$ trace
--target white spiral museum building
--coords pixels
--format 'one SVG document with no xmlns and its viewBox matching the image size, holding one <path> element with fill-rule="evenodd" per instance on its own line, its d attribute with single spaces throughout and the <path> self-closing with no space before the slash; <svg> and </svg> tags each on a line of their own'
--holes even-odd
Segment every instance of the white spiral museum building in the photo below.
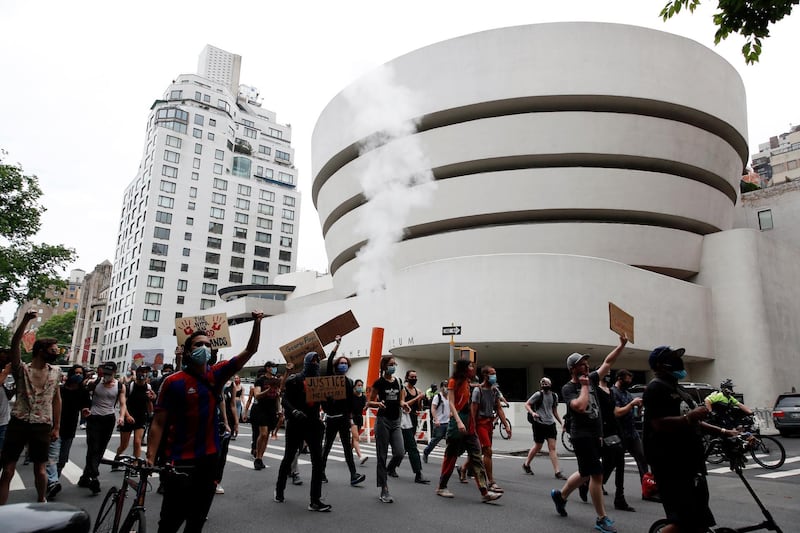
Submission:
<svg viewBox="0 0 800 533">
<path fill-rule="evenodd" d="M 774 311 L 769 299 L 783 290 L 758 265 L 766 247 L 758 230 L 734 229 L 740 178 L 748 157 L 745 89 L 735 69 L 713 51 L 682 37 L 638 27 L 595 23 L 559 23 L 502 28 L 464 36 L 413 51 L 386 64 L 396 84 L 409 92 L 418 104 L 406 119 L 419 125 L 413 136 L 425 157 L 419 171 L 431 170 L 435 183 L 427 205 L 409 210 L 402 237 L 390 254 L 392 275 L 384 290 L 368 296 L 356 295 L 357 253 L 366 242 L 360 227 L 368 204 L 361 183 L 362 175 L 375 167 L 375 159 L 399 157 L 404 143 L 393 141 L 366 150 L 362 143 L 395 126 L 393 119 L 357 121 L 358 107 L 348 95 L 362 83 L 368 92 L 369 75 L 335 97 L 321 113 L 313 135 L 312 197 L 323 229 L 332 283 L 308 288 L 308 273 L 279 277 L 277 283 L 296 287 L 281 312 L 265 321 L 263 342 L 272 350 L 350 308 L 363 326 L 347 336 L 341 350 L 356 359 L 353 374 L 364 375 L 371 326 L 385 328 L 384 351 L 394 353 L 403 369 L 415 367 L 425 386 L 446 376 L 449 338 L 440 329 L 453 323 L 463 327 L 456 344 L 475 347 L 480 361 L 498 367 L 503 390 L 520 397 L 535 389 L 541 376 L 565 372 L 564 360 L 573 350 L 592 354 L 595 364 L 618 342 L 609 327 L 608 302 L 613 302 L 635 317 L 635 342 L 627 347 L 618 366 L 645 371 L 647 353 L 659 343 L 685 346 L 691 380 L 714 382 L 731 376 L 752 405 L 766 405 L 798 376 L 781 370 L 784 346 L 799 345 L 795 331 L 777 334 L 767 315 Z M 250 299 L 230 303 L 229 315 L 245 311 Z M 249 326 L 234 327 L 243 343 Z"/>
</svg>

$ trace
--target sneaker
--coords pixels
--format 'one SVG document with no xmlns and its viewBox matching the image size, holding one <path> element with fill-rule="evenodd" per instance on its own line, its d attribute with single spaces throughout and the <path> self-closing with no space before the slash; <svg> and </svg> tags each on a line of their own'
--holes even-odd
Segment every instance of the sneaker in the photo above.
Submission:
<svg viewBox="0 0 800 533">
<path fill-rule="evenodd" d="M 86 424 L 84 423 L 85 424 L 80 424 L 80 428 L 81 430 L 85 430 L 86 428 Z"/>
<path fill-rule="evenodd" d="M 358 474 L 358 473 L 351 477 L 350 483 L 352 487 L 363 482 L 366 478 L 367 477 L 363 474 Z"/>
<path fill-rule="evenodd" d="M 321 478 L 321 482 L 324 483 L 328 483 L 328 479 L 325 473 L 322 473 Z"/>
<path fill-rule="evenodd" d="M 388 490 L 388 488 L 384 487 L 381 491 L 379 498 L 380 501 L 384 503 L 393 503 L 393 499 Z"/>
<path fill-rule="evenodd" d="M 332 507 L 331 505 L 319 501 L 315 502 L 309 503 L 308 509 L 309 511 L 322 512 L 327 512 L 331 511 Z"/>
<path fill-rule="evenodd" d="M 431 481 L 423 477 L 422 472 L 417 472 L 415 476 L 414 482 L 416 483 L 423 484 L 429 484 L 430 482 Z"/>
<path fill-rule="evenodd" d="M 294 485 L 299 486 L 303 484 L 303 482 L 299 474 L 299 473 L 294 472 L 296 473 L 291 473 L 292 483 Z"/>
<path fill-rule="evenodd" d="M 254 462 L 254 469 L 256 470 L 260 470 L 265 469 L 265 466 L 262 459 L 255 459 Z"/>
<path fill-rule="evenodd" d="M 614 502 L 614 509 L 619 510 L 630 512 L 635 512 L 635 508 L 631 507 L 627 502 L 624 497 L 616 496 Z"/>
<path fill-rule="evenodd" d="M 435 491 L 437 495 L 445 498 L 454 498 L 454 494 L 446 488 L 439 488 Z"/>
<path fill-rule="evenodd" d="M 523 463 L 522 467 L 525 473 L 526 474 L 530 475 L 534 475 L 534 474 L 530 466 L 531 465 L 528 465 Z"/>
<path fill-rule="evenodd" d="M 555 478 L 561 480 L 566 480 L 567 478 L 562 474 L 563 473 L 559 471 L 555 473 Z"/>
<path fill-rule="evenodd" d="M 489 491 L 494 492 L 499 494 L 503 494 L 504 493 L 504 489 L 503 489 L 495 483 L 493 482 L 489 484 L 488 489 Z"/>
<path fill-rule="evenodd" d="M 614 525 L 614 521 L 607 516 L 605 516 L 596 520 L 595 529 L 603 533 L 615 533 L 618 531 Z"/>
<path fill-rule="evenodd" d="M 423 453 L 423 462 L 427 464 L 428 462 L 428 455 L 427 453 Z"/>
<path fill-rule="evenodd" d="M 279 503 L 284 503 L 285 500 L 283 491 L 279 491 L 278 489 L 275 489 L 273 495 L 273 501 Z"/>
<path fill-rule="evenodd" d="M 584 502 L 588 502 L 588 483 L 583 483 L 585 484 L 580 485 L 578 489 L 579 495 L 582 501 Z"/>
<path fill-rule="evenodd" d="M 557 511 L 560 516 L 565 517 L 567 516 L 566 505 L 567 502 L 564 499 L 561 494 L 561 490 L 557 489 L 551 489 L 551 497 L 555 505 Z"/>
<path fill-rule="evenodd" d="M 81 476 L 77 482 L 77 486 L 83 488 L 88 488 L 90 480 L 87 477 Z"/>
<path fill-rule="evenodd" d="M 60 482 L 54 482 L 49 484 L 48 484 L 47 488 L 46 497 L 48 501 L 52 500 L 62 489 Z"/>
<path fill-rule="evenodd" d="M 99 480 L 95 478 L 96 479 L 91 479 L 89 483 L 89 488 L 94 495 L 99 494 L 101 491 Z"/>
<path fill-rule="evenodd" d="M 396 473 L 396 469 L 392 468 L 387 471 L 388 476 L 395 478 L 398 478 L 399 476 L 397 472 Z"/>
<path fill-rule="evenodd" d="M 224 489 L 221 485 L 217 484 L 215 488 L 215 494 L 223 494 L 225 493 Z"/>
<path fill-rule="evenodd" d="M 487 503 L 498 499 L 503 496 L 502 495 L 501 493 L 497 493 L 492 491 L 487 491 L 486 493 L 482 495 L 482 502 Z"/>
<path fill-rule="evenodd" d="M 367 461 L 369 458 L 367 455 L 360 460 L 360 465 L 364 465 Z"/>
</svg>

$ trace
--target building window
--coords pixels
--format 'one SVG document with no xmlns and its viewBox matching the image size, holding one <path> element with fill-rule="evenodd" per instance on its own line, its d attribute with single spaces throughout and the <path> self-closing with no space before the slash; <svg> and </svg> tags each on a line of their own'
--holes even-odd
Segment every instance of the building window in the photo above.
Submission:
<svg viewBox="0 0 800 533">
<path fill-rule="evenodd" d="M 261 257 L 265 257 L 269 258 L 270 256 L 270 248 L 258 246 L 255 246 L 254 251 L 254 255 Z"/>
<path fill-rule="evenodd" d="M 182 143 L 181 139 L 167 134 L 166 139 L 166 145 L 172 147 L 180 149 L 181 147 L 181 143 Z"/>
<path fill-rule="evenodd" d="M 170 229 L 156 226 L 154 229 L 154 238 L 162 239 L 167 240 L 170 238 Z"/>
<path fill-rule="evenodd" d="M 232 251 L 236 253 L 245 253 L 246 248 L 246 244 L 242 242 L 238 242 L 234 241 L 233 243 L 232 241 Z"/>
<path fill-rule="evenodd" d="M 208 232 L 211 233 L 218 234 L 222 234 L 224 225 L 220 223 L 211 222 L 209 223 Z"/>
<path fill-rule="evenodd" d="M 199 158 L 194 158 L 193 161 L 193 168 L 196 169 L 200 169 L 201 165 L 201 159 Z"/>
<path fill-rule="evenodd" d="M 149 269 L 153 271 L 161 272 L 165 272 L 167 262 L 163 260 L 154 259 L 150 259 Z"/>
<path fill-rule="evenodd" d="M 232 235 L 236 238 L 241 238 L 246 239 L 247 237 L 247 230 L 246 228 L 234 227 L 234 235 Z"/>
<path fill-rule="evenodd" d="M 207 299 L 201 299 L 201 304 L 200 306 L 201 310 L 209 309 L 210 308 L 214 307 L 216 301 Z"/>
<path fill-rule="evenodd" d="M 294 220 L 294 210 L 290 209 L 283 209 L 282 212 L 282 218 L 288 220 Z"/>
<path fill-rule="evenodd" d="M 205 267 L 204 270 L 204 278 L 207 279 L 218 279 L 218 275 L 219 271 L 217 268 Z"/>
<path fill-rule="evenodd" d="M 200 180 L 199 179 L 199 173 L 195 172 L 192 172 L 191 175 L 191 180 L 196 181 Z"/>
<path fill-rule="evenodd" d="M 209 121 L 209 126 L 216 126 L 216 120 L 212 118 L 210 118 Z M 210 101 L 210 97 L 208 97 L 209 99 L 204 101 L 208 102 Z"/>
<path fill-rule="evenodd" d="M 258 150 L 259 154 L 268 155 L 272 154 L 271 153 L 271 148 L 267 146 L 262 145 L 258 145 Z"/>
<path fill-rule="evenodd" d="M 170 93 L 170 99 L 181 99 L 182 97 L 182 90 L 172 90 Z"/>
<path fill-rule="evenodd" d="M 245 157 L 239 156 L 234 156 L 233 161 L 233 166 L 232 171 L 233 175 L 241 177 L 250 177 L 251 173 L 251 163 L 250 159 Z"/>
<path fill-rule="evenodd" d="M 190 187 L 189 192 L 189 197 L 192 198 L 196 198 L 197 196 L 198 189 L 195 187 Z"/>
<path fill-rule="evenodd" d="M 231 256 L 230 266 L 236 268 L 244 268 L 244 258 L 242 257 L 235 256 Z"/>
<path fill-rule="evenodd" d="M 178 176 L 178 170 L 176 167 L 172 167 L 167 165 L 162 165 L 162 175 L 166 177 L 175 178 L 179 177 Z"/>
<path fill-rule="evenodd" d="M 186 280 L 179 279 L 177 282 L 177 291 L 182 292 L 186 292 L 188 287 L 188 281 Z"/>
<path fill-rule="evenodd" d="M 280 265 L 279 263 L 278 268 L 278 274 L 285 274 L 290 272 L 290 266 L 286 265 Z"/>
<path fill-rule="evenodd" d="M 286 223 L 282 223 L 281 226 L 281 231 L 282 233 L 293 234 L 293 224 Z"/>
<path fill-rule="evenodd" d="M 291 161 L 290 156 L 290 154 L 276 149 L 275 153 L 275 157 L 276 161 L 278 161 L 288 163 Z"/>
<path fill-rule="evenodd" d="M 152 305 L 160 305 L 162 300 L 162 294 L 150 292 L 145 292 L 145 303 Z"/>
<path fill-rule="evenodd" d="M 212 193 L 212 197 L 211 199 L 212 203 L 223 205 L 227 204 L 226 203 L 226 196 L 225 194 L 217 193 Z"/>
<path fill-rule="evenodd" d="M 189 201 L 187 204 L 187 209 L 190 210 L 195 210 L 196 206 L 196 203 L 192 201 Z"/>
<path fill-rule="evenodd" d="M 140 337 L 143 338 L 155 338 L 158 334 L 158 329 L 159 328 L 155 327 L 141 326 Z"/>
<path fill-rule="evenodd" d="M 284 200 L 284 205 L 292 207 L 295 206 L 295 198 L 290 196 L 285 196 L 283 200 Z"/>
<path fill-rule="evenodd" d="M 221 249 L 222 240 L 219 238 L 212 237 L 208 237 L 207 240 L 207 246 L 208 248 L 217 249 Z"/>
<path fill-rule="evenodd" d="M 191 241 L 192 239 L 192 233 L 190 232 L 185 232 L 184 236 L 184 240 L 187 241 Z"/>
<path fill-rule="evenodd" d="M 186 217 L 186 225 L 191 226 L 193 226 L 194 218 L 190 217 Z"/>
<path fill-rule="evenodd" d="M 268 283 L 268 278 L 267 276 L 257 275 L 252 275 L 251 279 L 251 283 L 253 284 L 262 285 L 267 285 Z"/>
<path fill-rule="evenodd" d="M 149 275 L 147 279 L 147 287 L 156 288 L 163 288 L 164 281 L 164 277 L 159 276 L 155 276 Z"/>
<path fill-rule="evenodd" d="M 155 322 L 159 321 L 160 317 L 160 310 L 143 309 L 143 321 L 148 321 Z"/>
<path fill-rule="evenodd" d="M 255 240 L 258 242 L 267 243 L 271 243 L 271 234 L 257 231 L 256 234 Z"/>
<path fill-rule="evenodd" d="M 250 201 L 242 198 L 237 198 L 235 205 L 238 209 L 249 210 L 250 206 Z"/>
<path fill-rule="evenodd" d="M 280 251 L 279 252 L 279 260 L 284 261 L 291 261 L 291 252 L 282 250 Z"/>
<path fill-rule="evenodd" d="M 174 206 L 174 199 L 170 197 L 160 196 L 158 198 L 158 206 L 166 208 L 173 208 Z"/>
<path fill-rule="evenodd" d="M 269 263 L 267 262 L 255 260 L 253 262 L 253 270 L 258 271 L 268 272 L 269 270 Z"/>
<path fill-rule="evenodd" d="M 260 190 L 260 199 L 270 202 L 274 202 L 275 198 L 275 193 L 271 191 L 264 190 Z"/>
<path fill-rule="evenodd" d="M 231 271 L 229 274 L 229 282 L 236 283 L 242 283 L 243 281 L 243 273 L 241 272 L 237 272 Z"/>
<path fill-rule="evenodd" d="M 209 141 L 213 141 L 215 138 L 215 134 L 212 132 L 208 132 L 207 134 L 207 138 Z"/>
<path fill-rule="evenodd" d="M 193 128 L 193 134 L 192 132 L 193 137 L 198 138 L 202 138 L 202 129 L 197 128 Z"/>
<path fill-rule="evenodd" d="M 294 176 L 290 174 L 283 172 L 279 172 L 278 181 L 279 181 L 286 184 L 293 185 L 294 185 Z"/>
<path fill-rule="evenodd" d="M 180 271 L 183 272 L 188 272 L 188 264 L 186 263 L 182 263 L 180 267 Z"/>
<path fill-rule="evenodd" d="M 184 304 L 185 298 L 182 294 L 181 296 L 177 296 L 176 303 L 179 304 Z"/>
<path fill-rule="evenodd" d="M 280 239 L 280 245 L 286 247 L 291 247 L 292 245 L 292 238 L 290 237 L 283 237 L 283 235 Z"/>
<path fill-rule="evenodd" d="M 194 123 L 194 124 L 202 126 L 204 125 L 204 116 L 200 114 L 195 114 Z"/>
<path fill-rule="evenodd" d="M 224 209 L 211 207 L 213 208 L 210 208 L 210 218 L 220 219 L 224 219 L 225 213 Z"/>
<path fill-rule="evenodd" d="M 180 154 L 169 150 L 165 150 L 164 154 L 164 158 L 166 161 L 178 164 L 180 163 Z"/>
<path fill-rule="evenodd" d="M 190 255 L 190 248 L 183 248 L 182 251 L 182 255 L 185 257 L 189 257 Z"/>
<path fill-rule="evenodd" d="M 266 219 L 259 217 L 257 219 L 257 227 L 264 229 L 271 230 L 273 226 L 273 223 L 271 219 Z"/>
<path fill-rule="evenodd" d="M 195 143 L 195 146 L 194 153 L 200 155 L 202 154 L 202 150 L 203 146 L 201 143 Z M 199 168 L 199 167 L 200 166 L 196 167 Z"/>
<path fill-rule="evenodd" d="M 160 211 L 156 211 L 156 222 L 159 223 L 167 224 L 171 224 L 172 218 L 172 214 L 167 212 Z"/>
<path fill-rule="evenodd" d="M 220 254 L 208 252 L 206 252 L 205 261 L 206 263 L 211 264 L 219 264 L 220 260 Z"/>
<path fill-rule="evenodd" d="M 770 209 L 764 210 L 758 212 L 759 229 L 763 231 L 773 229 L 773 222 L 772 213 Z"/>
<path fill-rule="evenodd" d="M 217 175 L 221 175 L 223 170 L 223 168 L 221 164 L 218 164 L 216 162 L 213 166 L 213 173 Z"/>
<path fill-rule="evenodd" d="M 247 213 L 236 212 L 235 215 L 235 222 L 238 223 L 244 224 L 248 224 L 249 219 L 249 215 L 245 214 Z"/>
<path fill-rule="evenodd" d="M 228 182 L 225 180 L 217 178 L 216 177 L 213 181 L 213 187 L 216 189 L 225 191 L 227 190 Z"/>
<path fill-rule="evenodd" d="M 250 128 L 244 128 L 244 136 L 249 138 L 253 138 L 253 139 L 257 138 L 257 130 Z"/>
<path fill-rule="evenodd" d="M 274 138 L 282 139 L 283 135 L 282 131 L 274 128 L 269 128 L 269 136 L 276 137 Z"/>
<path fill-rule="evenodd" d="M 215 152 L 215 159 L 220 161 L 224 160 L 224 151 L 219 149 L 216 149 Z"/>
<path fill-rule="evenodd" d="M 151 251 L 154 255 L 160 255 L 164 256 L 168 255 L 168 245 L 166 244 L 153 242 L 152 244 Z"/>
<path fill-rule="evenodd" d="M 251 194 L 251 187 L 247 185 L 243 185 L 241 184 L 239 185 L 238 186 L 238 194 L 240 195 L 249 197 Z"/>
<path fill-rule="evenodd" d="M 265 215 L 270 216 L 274 215 L 274 206 L 260 203 L 258 205 L 258 212 Z"/>
</svg>

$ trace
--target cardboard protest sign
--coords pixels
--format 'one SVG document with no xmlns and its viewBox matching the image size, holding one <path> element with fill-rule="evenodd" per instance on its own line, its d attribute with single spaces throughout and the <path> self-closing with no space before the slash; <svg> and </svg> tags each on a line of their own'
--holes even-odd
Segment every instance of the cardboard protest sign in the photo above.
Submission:
<svg viewBox="0 0 800 533">
<path fill-rule="evenodd" d="M 335 340 L 336 335 L 344 335 L 358 328 L 359 324 L 351 310 L 344 313 L 330 320 L 324 324 L 316 328 L 315 331 L 322 345 L 327 345 Z"/>
<path fill-rule="evenodd" d="M 36 340 L 36 330 L 28 330 L 23 334 L 22 339 L 22 344 L 25 351 L 30 353 Z"/>
<path fill-rule="evenodd" d="M 620 335 L 625 335 L 630 343 L 634 343 L 634 317 L 630 315 L 609 301 L 609 309 L 610 329 Z"/>
<path fill-rule="evenodd" d="M 140 349 L 142 350 L 132 349 L 131 365 L 131 369 L 135 369 L 141 366 L 149 366 L 155 370 L 160 370 L 164 362 L 164 349 Z"/>
<path fill-rule="evenodd" d="M 278 348 L 288 363 L 294 364 L 296 368 L 302 368 L 304 358 L 307 353 L 313 351 L 319 353 L 320 360 L 324 360 L 326 357 L 324 350 L 316 333 L 313 331 Z"/>
<path fill-rule="evenodd" d="M 329 397 L 335 400 L 346 398 L 346 382 L 344 374 L 333 376 L 309 377 L 305 378 L 306 386 L 306 402 L 322 402 L 328 399 Z"/>
<path fill-rule="evenodd" d="M 189 317 L 181 317 L 175 319 L 175 330 L 178 345 L 183 345 L 185 341 L 190 335 L 196 331 L 203 330 L 210 339 L 213 348 L 223 348 L 231 346 L 231 338 L 228 326 L 227 317 L 226 313 L 218 313 L 206 315 Z"/>
</svg>

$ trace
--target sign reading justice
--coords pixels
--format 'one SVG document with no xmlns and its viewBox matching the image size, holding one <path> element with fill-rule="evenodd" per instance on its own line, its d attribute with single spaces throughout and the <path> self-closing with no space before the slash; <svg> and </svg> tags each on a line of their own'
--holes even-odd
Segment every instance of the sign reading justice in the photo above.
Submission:
<svg viewBox="0 0 800 533">
<path fill-rule="evenodd" d="M 345 376 L 341 375 L 334 375 L 336 376 L 305 377 L 306 387 L 306 398 L 308 402 L 322 402 L 330 398 L 337 400 L 346 398 Z"/>
</svg>

